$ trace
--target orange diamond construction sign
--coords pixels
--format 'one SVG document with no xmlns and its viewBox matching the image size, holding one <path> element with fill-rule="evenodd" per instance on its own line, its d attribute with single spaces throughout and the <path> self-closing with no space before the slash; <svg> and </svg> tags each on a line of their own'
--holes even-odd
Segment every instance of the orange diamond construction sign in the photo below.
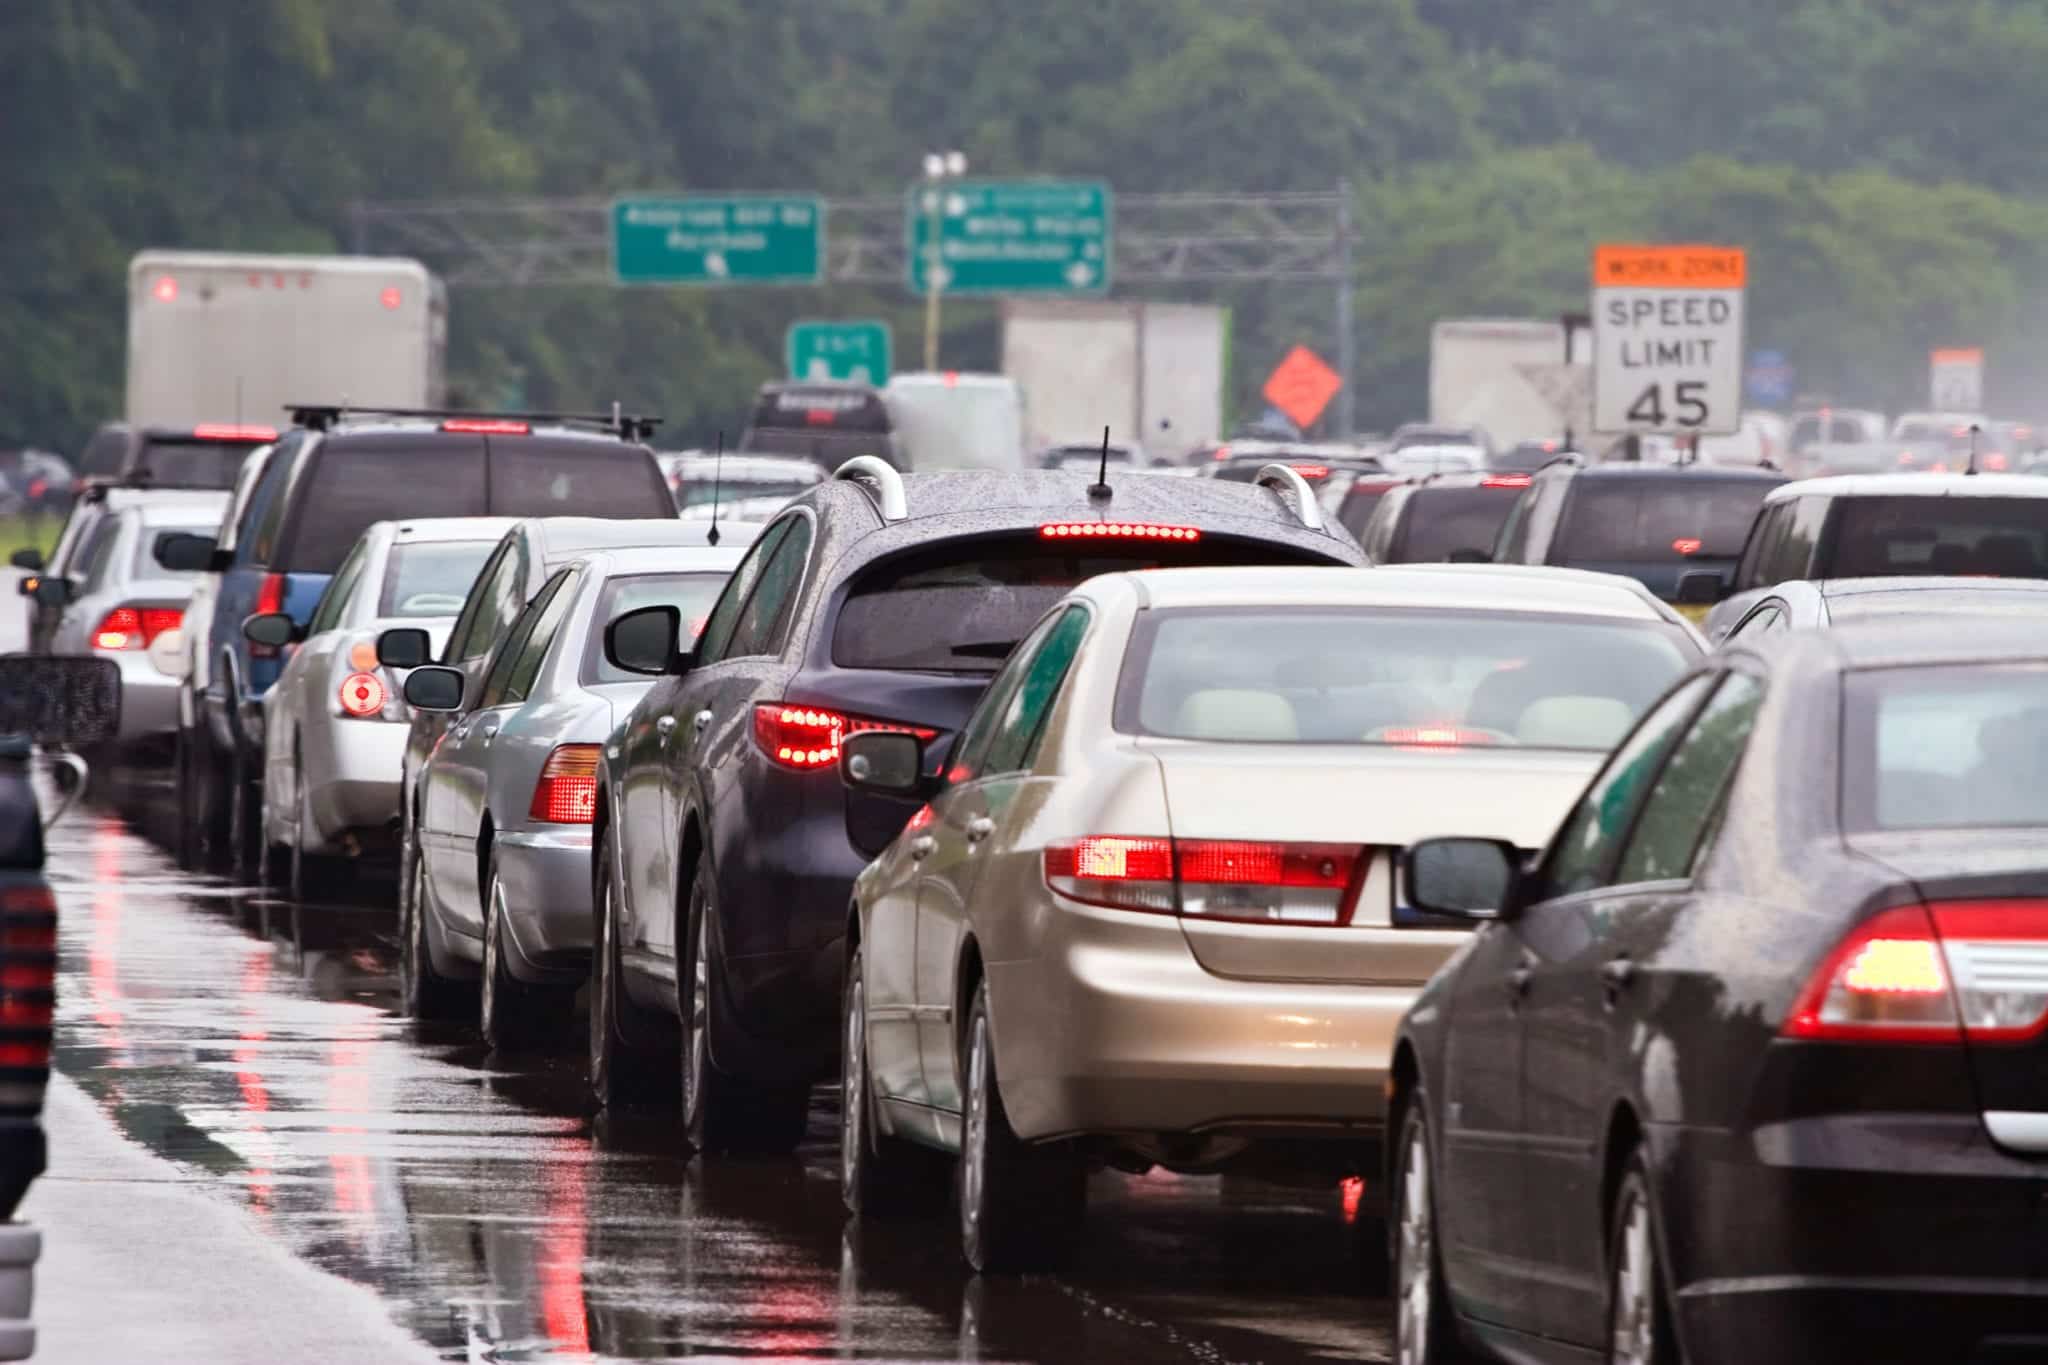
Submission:
<svg viewBox="0 0 2048 1365">
<path fill-rule="evenodd" d="M 1285 356 L 1266 381 L 1262 393 L 1271 404 L 1303 430 L 1311 427 L 1342 387 L 1342 377 L 1307 346 L 1297 345 Z"/>
</svg>

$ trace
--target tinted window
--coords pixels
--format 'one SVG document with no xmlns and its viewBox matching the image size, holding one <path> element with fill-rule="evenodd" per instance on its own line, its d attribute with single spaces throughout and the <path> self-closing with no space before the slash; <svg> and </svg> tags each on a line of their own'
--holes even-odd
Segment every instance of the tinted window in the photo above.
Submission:
<svg viewBox="0 0 2048 1365">
<path fill-rule="evenodd" d="M 1055 623 L 1052 618 L 1039 624 L 1004 664 L 981 698 L 962 731 L 947 778 L 956 783 L 971 780 L 985 772 L 988 753 L 998 728 L 1040 643 Z"/>
<path fill-rule="evenodd" d="M 1362 537 L 1373 513 L 1391 485 L 1380 482 L 1366 482 L 1362 480 L 1348 489 L 1340 506 L 1338 517 L 1339 522 L 1356 537 Z"/>
<path fill-rule="evenodd" d="M 1746 676 L 1732 673 L 1723 681 L 1671 755 L 1647 798 L 1619 866 L 1615 881 L 1625 883 L 1687 878 L 1706 832 L 1749 739 L 1762 698 L 1762 684 Z"/>
<path fill-rule="evenodd" d="M 156 439 L 145 442 L 134 463 L 134 472 L 143 474 L 159 486 L 191 487 L 227 490 L 233 487 L 240 468 L 251 452 L 261 447 L 259 442 L 219 442 L 182 439 Z"/>
<path fill-rule="evenodd" d="M 1407 506 L 1405 523 L 1386 562 L 1441 562 L 1448 559 L 1453 551 L 1467 550 L 1490 553 L 1502 525 L 1522 493 L 1518 488 L 1471 488 L 1427 487 L 1419 488 Z"/>
<path fill-rule="evenodd" d="M 451 438 L 411 442 L 380 440 L 370 443 L 331 440 L 315 451 L 310 469 L 296 481 L 289 500 L 295 505 L 281 550 L 270 564 L 285 572 L 332 573 L 358 537 L 373 522 L 384 519 L 471 516 L 484 514 L 484 449 L 481 439 Z"/>
<path fill-rule="evenodd" d="M 1846 674 L 1842 792 L 1845 825 L 1852 830 L 2048 826 L 2048 665 L 2035 664 L 1915 667 L 1866 670 Z"/>
<path fill-rule="evenodd" d="M 775 653 L 779 651 L 813 537 L 809 518 L 797 516 L 762 570 L 759 582 L 742 610 L 739 620 L 722 657 Z"/>
<path fill-rule="evenodd" d="M 1003 707 L 983 770 L 992 774 L 1019 771 L 1031 765 L 1047 716 L 1076 657 L 1090 620 L 1085 609 L 1074 605 L 1061 614 L 1020 670 L 1016 689 Z"/>
<path fill-rule="evenodd" d="M 1965 574 L 2023 577 L 2048 577 L 2048 497 L 1898 497 L 1851 497 L 1838 500 L 1820 578 L 1928 574 Z"/>
<path fill-rule="evenodd" d="M 674 510 L 673 498 L 650 452 L 638 445 L 609 441 L 552 441 L 542 438 L 503 437 L 490 441 L 488 510 L 491 515 L 524 516 L 574 515 L 611 518 L 672 517 Z M 431 515 L 413 510 L 409 515 Z"/>
<path fill-rule="evenodd" d="M 136 551 L 133 557 L 131 575 L 135 577 L 181 580 L 196 579 L 200 571 L 176 572 L 165 568 L 156 561 L 155 554 L 158 543 L 166 536 L 189 534 L 207 536 L 216 534 L 217 526 L 211 523 L 174 527 L 142 527 L 136 539 Z"/>
<path fill-rule="evenodd" d="M 748 596 L 761 574 L 763 566 L 799 518 L 791 517 L 778 523 L 754 543 L 733 574 L 706 622 L 698 641 L 696 663 L 701 666 L 717 662 L 727 656 L 728 648 Z"/>
<path fill-rule="evenodd" d="M 1154 609 L 1141 617 L 1122 670 L 1115 724 L 1121 731 L 1211 741 L 1384 744 L 1408 747 L 1521 746 L 1605 751 L 1691 661 L 1678 632 L 1661 624 L 1466 610 L 1430 612 L 1367 607 Z"/>
<path fill-rule="evenodd" d="M 1704 675 L 1690 679 L 1659 704 L 1609 760 L 1557 832 L 1527 898 L 1540 901 L 1604 886 L 1609 864 L 1651 777 L 1713 679 Z"/>
<path fill-rule="evenodd" d="M 451 633 L 445 656 L 447 662 L 457 663 L 480 654 L 487 645 L 477 642 L 488 639 L 487 634 L 479 635 L 479 619 L 484 613 L 491 587 L 510 559 L 510 540 L 500 542 L 492 551 L 473 586 Z"/>
<path fill-rule="evenodd" d="M 120 518 L 106 517 L 96 525 L 76 556 L 76 565 L 70 575 L 79 580 L 83 592 L 92 592 L 102 585 L 107 567 L 119 538 Z"/>
<path fill-rule="evenodd" d="M 494 658 L 477 706 L 481 709 L 525 700 L 573 594 L 565 589 L 575 573 L 566 569 L 549 580 L 517 619 Z"/>
<path fill-rule="evenodd" d="M 1734 558 L 1741 553 L 1751 525 L 1772 483 L 1759 480 L 1731 482 L 1686 478 L 1630 479 L 1578 479 L 1570 512 L 1551 562 L 1567 564 L 1627 562 L 1675 562 L 1694 557 Z"/>
<path fill-rule="evenodd" d="M 277 557 L 278 541 L 288 507 L 288 494 L 295 464 L 303 446 L 303 441 L 295 440 L 280 445 L 266 464 L 246 516 L 252 527 L 249 537 L 248 564 L 259 567 L 270 566 Z M 352 543 L 359 528 L 342 548 L 342 554 Z"/>
<path fill-rule="evenodd" d="M 389 555 L 376 613 L 381 617 L 424 617 L 449 616 L 459 613 L 482 566 L 497 546 L 493 541 L 413 542 L 395 544 Z"/>
<path fill-rule="evenodd" d="M 682 615 L 682 647 L 688 649 L 702 629 L 727 575 L 720 573 L 640 574 L 610 579 L 603 587 L 586 647 L 581 674 L 586 683 L 643 682 L 644 675 L 630 674 L 611 665 L 603 656 L 603 626 L 621 615 L 648 606 L 667 604 L 677 606 Z"/>
<path fill-rule="evenodd" d="M 367 542 L 359 540 L 325 589 L 307 626 L 308 637 L 334 628 L 340 621 L 348 598 L 362 574 L 368 553 Z"/>
<path fill-rule="evenodd" d="M 1098 574 L 1160 567 L 1301 563 L 1306 557 L 1279 545 L 1246 544 L 1210 537 L 1191 545 L 1107 545 L 1090 547 L 1086 553 L 1044 541 L 1035 534 L 959 541 L 882 562 L 857 578 L 834 626 L 833 660 L 839 667 L 994 673 L 1027 630 L 1076 584 Z"/>
<path fill-rule="evenodd" d="M 1813 552 L 1826 518 L 1828 499 L 1820 497 L 1804 497 L 1773 509 L 1773 514 L 1782 520 L 1782 533 L 1775 538 L 1762 564 L 1767 584 L 1807 578 Z"/>
<path fill-rule="evenodd" d="M 1769 569 L 1777 564 L 1778 549 L 1783 543 L 1789 529 L 1792 510 L 1788 504 L 1782 502 L 1761 508 L 1745 540 L 1737 570 L 1736 585 L 1741 589 L 1763 586 L 1784 580 L 1765 576 Z"/>
</svg>

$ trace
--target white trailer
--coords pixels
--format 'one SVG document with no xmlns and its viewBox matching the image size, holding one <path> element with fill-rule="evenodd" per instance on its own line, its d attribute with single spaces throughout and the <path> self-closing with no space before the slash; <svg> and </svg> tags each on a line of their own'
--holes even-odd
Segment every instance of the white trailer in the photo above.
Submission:
<svg viewBox="0 0 2048 1365">
<path fill-rule="evenodd" d="M 1010 472 L 1023 468 L 1025 458 L 1022 403 L 1017 384 L 1006 375 L 963 372 L 899 373 L 889 378 L 884 394 L 905 468 L 918 471 L 969 469 Z"/>
<path fill-rule="evenodd" d="M 1112 301 L 1049 301 L 1010 299 L 1003 302 L 1002 368 L 1024 391 L 1026 441 L 1034 450 L 1066 443 L 1099 443 L 1106 425 L 1114 442 L 1172 456 L 1221 437 L 1228 327 L 1228 311 L 1212 306 Z"/>
<path fill-rule="evenodd" d="M 1582 363 L 1565 364 L 1563 327 L 1559 321 L 1484 318 L 1439 320 L 1432 330 L 1430 376 L 1430 423 L 1434 426 L 1484 428 L 1496 449 L 1560 436 L 1567 426 L 1583 437 L 1587 431 L 1590 366 Z"/>
<path fill-rule="evenodd" d="M 135 425 L 190 426 L 205 422 L 278 423 L 291 402 L 347 403 L 394 407 L 440 406 L 447 327 L 445 292 L 437 277 L 412 259 L 145 250 L 130 264 L 126 416 Z"/>
</svg>

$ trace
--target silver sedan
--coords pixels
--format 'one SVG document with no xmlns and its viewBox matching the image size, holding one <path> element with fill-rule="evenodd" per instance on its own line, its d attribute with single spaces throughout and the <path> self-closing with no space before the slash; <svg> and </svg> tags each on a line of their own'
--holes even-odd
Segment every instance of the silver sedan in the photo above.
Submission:
<svg viewBox="0 0 2048 1365">
<path fill-rule="evenodd" d="M 595 552 L 567 564 L 544 583 L 495 650 L 474 703 L 463 710 L 465 675 L 440 665 L 417 668 L 407 679 L 406 700 L 420 710 L 461 711 L 420 770 L 417 876 L 413 894 L 426 931 L 460 957 L 481 957 L 480 1025 L 493 1046 L 510 1047 L 563 1037 L 577 988 L 587 976 L 592 924 L 590 827 L 600 746 L 655 680 L 621 671 L 603 658 L 604 625 L 628 611 L 665 603 L 679 607 L 691 639 L 746 547 L 731 543 L 723 547 L 663 547 Z"/>
<path fill-rule="evenodd" d="M 384 629 L 401 625 L 425 628 L 437 644 L 445 638 L 477 572 L 508 525 L 502 518 L 445 518 L 373 522 L 344 559 L 302 632 L 283 612 L 249 617 L 244 632 L 264 643 L 296 644 L 277 681 L 264 696 L 263 837 L 276 880 L 286 882 L 296 900 L 303 896 L 307 860 L 389 853 L 395 846 L 401 766 L 409 732 L 409 713 L 399 695 L 403 677 L 377 663 L 375 642 Z"/>
</svg>

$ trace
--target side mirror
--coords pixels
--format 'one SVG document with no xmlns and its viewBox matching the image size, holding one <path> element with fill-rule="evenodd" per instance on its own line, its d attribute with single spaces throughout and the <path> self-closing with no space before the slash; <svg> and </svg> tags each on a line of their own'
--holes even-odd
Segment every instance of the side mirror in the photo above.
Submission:
<svg viewBox="0 0 2048 1365">
<path fill-rule="evenodd" d="M 1678 605 L 1711 606 L 1731 595 L 1731 587 L 1721 574 L 1712 570 L 1691 570 L 1682 574 L 1678 581 L 1674 600 Z"/>
<path fill-rule="evenodd" d="M 466 685 L 466 675 L 459 669 L 435 665 L 416 666 L 407 676 L 403 686 L 403 697 L 407 704 L 416 710 L 431 712 L 453 712 L 461 709 Z"/>
<path fill-rule="evenodd" d="M 379 664 L 386 667 L 401 669 L 417 668 L 430 662 L 431 640 L 427 630 L 415 627 L 401 627 L 384 630 L 379 636 L 376 645 L 376 656 Z"/>
<path fill-rule="evenodd" d="M 847 786 L 861 791 L 902 796 L 917 795 L 922 788 L 922 742 L 913 734 L 871 731 L 846 737 L 841 744 L 840 767 L 842 780 Z"/>
<path fill-rule="evenodd" d="M 1500 841 L 1460 837 L 1426 839 L 1409 847 L 1403 854 L 1402 865 L 1408 900 L 1416 909 L 1432 914 L 1477 921 L 1508 917 L 1518 877 L 1518 855 L 1512 845 Z"/>
<path fill-rule="evenodd" d="M 34 572 L 43 568 L 46 562 L 41 550 L 31 547 L 15 550 L 8 561 L 14 567 Z"/>
<path fill-rule="evenodd" d="M 1492 557 L 1488 551 L 1474 548 L 1456 548 L 1447 555 L 1447 562 L 1464 564 L 1469 563 L 1491 563 Z"/>
<path fill-rule="evenodd" d="M 187 532 L 173 532 L 157 537 L 153 552 L 156 561 L 161 567 L 174 572 L 197 572 L 218 571 L 214 562 L 216 555 L 216 538 Z"/>
<path fill-rule="evenodd" d="M 62 576 L 42 576 L 35 580 L 33 595 L 38 604 L 50 607 L 62 607 L 71 603 L 77 597 L 77 585 L 71 580 Z"/>
<path fill-rule="evenodd" d="M 242 625 L 242 634 L 253 643 L 274 647 L 295 643 L 303 638 L 303 628 L 289 615 L 282 612 L 271 612 L 246 617 Z"/>
<path fill-rule="evenodd" d="M 618 616 L 606 626 L 604 634 L 604 657 L 614 666 L 630 673 L 655 676 L 686 671 L 689 660 L 678 651 L 681 628 L 681 612 L 675 605 L 662 604 L 643 608 Z"/>
</svg>

